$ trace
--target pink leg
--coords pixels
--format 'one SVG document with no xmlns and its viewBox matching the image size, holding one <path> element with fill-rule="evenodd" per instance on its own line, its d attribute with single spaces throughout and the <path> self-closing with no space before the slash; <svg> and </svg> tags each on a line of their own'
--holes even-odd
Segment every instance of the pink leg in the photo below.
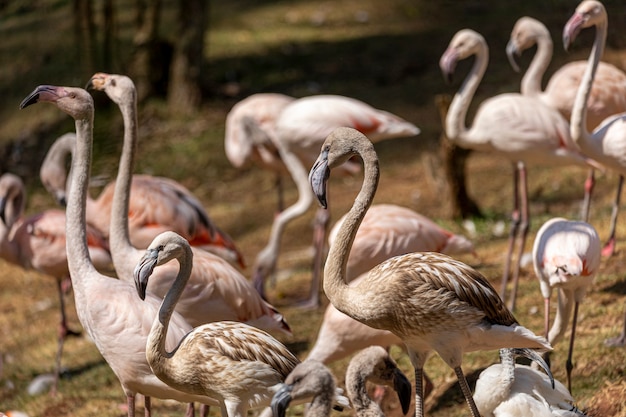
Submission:
<svg viewBox="0 0 626 417">
<path fill-rule="evenodd" d="M 514 265 L 513 286 L 508 306 L 512 313 L 515 309 L 515 304 L 520 272 L 520 263 L 522 256 L 523 256 L 529 228 L 529 214 L 528 199 L 527 178 L 527 174 L 525 166 L 523 162 L 518 162 L 520 194 L 521 210 L 521 220 L 519 226 L 519 241 L 517 257 Z"/>
<path fill-rule="evenodd" d="M 583 205 L 582 212 L 581 216 L 583 221 L 588 222 L 590 209 L 591 199 L 592 194 L 595 184 L 595 171 L 592 167 L 589 172 L 588 176 L 585 182 L 584 190 L 585 192 Z"/>
<path fill-rule="evenodd" d="M 144 416 L 147 417 L 151 417 L 151 399 L 149 396 L 145 396 L 144 399 Z"/>
<path fill-rule="evenodd" d="M 511 216 L 511 223 L 504 269 L 501 286 L 500 297 L 504 300 L 506 300 L 506 289 L 510 272 L 512 256 L 515 245 L 515 242 L 520 223 L 519 196 L 518 192 L 519 188 L 519 173 L 517 167 L 513 166 L 513 208 Z"/>
<path fill-rule="evenodd" d="M 133 394 L 131 395 L 127 395 L 127 401 L 128 413 L 128 417 L 135 417 L 135 395 Z"/>
<path fill-rule="evenodd" d="M 185 415 L 185 417 L 195 417 L 195 409 L 193 401 L 192 403 L 188 403 Z"/>
<path fill-rule="evenodd" d="M 616 242 L 615 238 L 616 232 L 616 227 L 620 201 L 624 177 L 620 175 L 618 183 L 617 191 L 615 199 L 613 205 L 612 209 L 611 222 L 611 226 L 609 238 L 602 250 L 602 256 L 609 257 L 613 255 L 615 251 Z"/>
</svg>

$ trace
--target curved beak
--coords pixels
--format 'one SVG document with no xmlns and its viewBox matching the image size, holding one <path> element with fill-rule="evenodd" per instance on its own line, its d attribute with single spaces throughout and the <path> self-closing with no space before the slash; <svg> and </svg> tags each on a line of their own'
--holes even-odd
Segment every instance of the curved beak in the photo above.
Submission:
<svg viewBox="0 0 626 417">
<path fill-rule="evenodd" d="M 528 358 L 529 360 L 537 362 L 539 366 L 541 366 L 544 370 L 550 379 L 553 390 L 555 386 L 554 378 L 549 366 L 543 358 L 535 350 L 526 348 L 515 348 L 511 349 L 514 355 L 518 356 L 522 356 Z"/>
<path fill-rule="evenodd" d="M 511 39 L 507 44 L 506 49 L 506 54 L 508 59 L 511 66 L 514 70 L 515 72 L 519 72 L 520 68 L 516 60 L 516 58 L 520 56 L 520 52 L 515 42 Z"/>
<path fill-rule="evenodd" d="M 458 54 L 455 48 L 448 48 L 441 57 L 439 63 L 440 68 L 446 80 L 449 84 L 452 80 L 452 76 L 454 72 L 456 65 L 458 61 Z"/>
<path fill-rule="evenodd" d="M 316 197 L 321 206 L 326 209 L 328 208 L 327 195 L 327 184 L 330 174 L 330 170 L 328 166 L 328 149 L 323 149 L 311 170 L 309 174 L 309 181 Z"/>
<path fill-rule="evenodd" d="M 291 393 L 293 386 L 288 384 L 280 384 L 278 391 L 274 395 L 271 401 L 270 406 L 274 417 L 285 417 L 286 410 L 292 400 Z"/>
<path fill-rule="evenodd" d="M 1 219 L 3 223 L 8 226 L 7 224 L 6 217 L 6 208 L 7 198 L 5 197 L 0 197 L 0 221 Z"/>
<path fill-rule="evenodd" d="M 60 87 L 49 85 L 40 85 L 33 90 L 20 104 L 20 109 L 24 109 L 24 108 L 36 103 L 43 101 L 56 102 L 59 98 L 63 96 L 64 90 L 62 87 Z"/>
<path fill-rule="evenodd" d="M 563 39 L 564 49 L 567 51 L 578 35 L 581 31 L 582 27 L 586 20 L 585 16 L 579 12 L 575 12 L 567 22 L 564 27 L 563 32 Z"/>
<path fill-rule="evenodd" d="M 147 286 L 148 284 L 149 278 L 153 272 L 158 260 L 158 251 L 155 249 L 147 249 L 145 254 L 135 268 L 133 275 L 136 289 L 139 296 L 142 300 L 145 300 Z"/>
<path fill-rule="evenodd" d="M 393 377 L 393 387 L 397 394 L 401 404 L 403 413 L 405 415 L 408 413 L 411 402 L 412 394 L 413 392 L 411 383 L 400 369 L 395 369 Z"/>
<path fill-rule="evenodd" d="M 96 90 L 101 91 L 104 89 L 106 80 L 108 78 L 108 74 L 100 72 L 95 74 L 91 77 L 91 78 L 87 83 L 85 89 L 90 90 Z"/>
</svg>

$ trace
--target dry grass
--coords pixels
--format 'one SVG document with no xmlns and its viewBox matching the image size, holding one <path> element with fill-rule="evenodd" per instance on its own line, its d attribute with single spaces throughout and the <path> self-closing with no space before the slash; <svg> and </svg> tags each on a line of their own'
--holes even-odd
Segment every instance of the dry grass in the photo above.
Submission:
<svg viewBox="0 0 626 417">
<path fill-rule="evenodd" d="M 573 7 L 569 2 L 524 2 L 525 6 L 444 2 L 387 1 L 384 8 L 376 1 L 257 2 L 240 0 L 229 2 L 212 2 L 212 28 L 207 49 L 211 64 L 207 78 L 211 94 L 200 114 L 184 119 L 171 117 L 158 99 L 141 107 L 141 155 L 138 171 L 171 176 L 192 189 L 206 205 L 215 221 L 235 238 L 250 264 L 267 239 L 275 203 L 272 176 L 254 169 L 235 171 L 224 159 L 222 139 L 224 115 L 237 99 L 255 91 L 279 91 L 298 96 L 320 92 L 350 95 L 399 114 L 421 126 L 422 136 L 377 144 L 383 174 L 376 201 L 405 205 L 434 219 L 455 232 L 463 233 L 461 225 L 448 219 L 448 196 L 435 182 L 424 160 L 435 146 L 440 129 L 433 94 L 455 90 L 444 85 L 435 63 L 454 31 L 466 25 L 484 32 L 492 45 L 492 62 L 477 100 L 501 91 L 515 91 L 519 81 L 505 63 L 503 49 L 514 20 L 524 12 L 549 20 L 555 35 Z M 57 397 L 26 395 L 25 390 L 32 377 L 52 370 L 58 309 L 53 279 L 0 262 L 0 351 L 5 359 L 0 379 L 0 410 L 21 409 L 33 416 L 122 416 L 124 398 L 119 384 L 93 345 L 83 337 L 67 341 L 63 363 L 67 368 Z M 0 141 L 21 144 L 10 149 L 12 158 L 4 157 L 5 168 L 25 175 L 32 190 L 28 205 L 30 212 L 53 205 L 33 176 L 44 145 L 72 125 L 50 108 L 34 112 L 17 112 L 17 102 L 40 83 L 82 85 L 90 75 L 73 72 L 63 51 L 65 23 L 59 26 L 59 36 L 44 36 L 59 22 L 68 22 L 67 2 L 38 1 L 34 9 L 21 12 L 9 8 L 0 33 L 6 41 L 0 49 L 2 57 L 19 56 L 2 69 L 0 83 L 6 97 L 1 109 Z M 618 229 L 618 254 L 603 261 L 601 272 L 581 308 L 576 345 L 573 393 L 580 407 L 597 416 L 626 416 L 624 381 L 626 350 L 606 348 L 602 341 L 620 333 L 626 288 L 622 266 L 626 260 L 626 224 Z M 507 237 L 493 235 L 494 225 L 506 220 L 510 204 L 510 165 L 504 161 L 477 154 L 469 158 L 469 189 L 487 216 L 476 220 L 476 243 L 479 259 L 460 257 L 487 276 L 498 289 Z M 286 316 L 294 330 L 294 339 L 284 340 L 303 358 L 314 342 L 323 311 L 302 312 L 291 306 L 307 293 L 310 274 L 310 237 L 312 213 L 290 225 L 284 238 L 277 286 L 269 290 L 270 299 Z M 533 220 L 529 243 L 543 221 L 553 216 L 578 217 L 585 170 L 542 166 L 529 169 Z M 438 357 L 433 357 L 426 366 L 436 388 L 428 403 L 431 417 L 468 415 L 452 373 Z M 107 138 L 120 136 L 120 121 L 117 111 L 98 102 L 94 173 L 113 177 L 119 142 Z M 530 265 L 524 266 L 516 315 L 519 321 L 536 332 L 542 332 L 542 299 Z M 616 177 L 601 175 L 593 202 L 592 223 L 606 237 Z M 332 179 L 332 214 L 335 219 L 347 210 L 360 185 L 361 178 Z M 473 375 L 497 359 L 497 352 L 467 354 L 463 360 L 466 372 Z M 62 126 L 34 143 L 29 135 L 42 121 L 62 120 Z M 160 416 L 183 416 L 184 406 L 155 400 L 154 413 Z M 557 346 L 552 359 L 556 378 L 564 380 L 565 341 Z M 610 17 L 623 22 L 623 7 L 609 3 Z M 413 370 L 398 348 L 392 351 L 407 374 Z M 341 382 L 347 360 L 333 364 L 332 368 Z M 356 10 L 369 12 L 369 22 L 361 23 L 355 20 Z M 619 63 L 621 52 L 614 36 L 611 56 Z M 221 95 L 234 87 L 242 92 L 235 98 Z M 295 189 L 291 186 L 286 198 L 295 201 Z M 293 409 L 289 415 L 302 415 L 302 409 Z M 559 52 L 558 60 L 571 59 Z M 74 311 L 70 322 L 78 325 Z"/>
</svg>

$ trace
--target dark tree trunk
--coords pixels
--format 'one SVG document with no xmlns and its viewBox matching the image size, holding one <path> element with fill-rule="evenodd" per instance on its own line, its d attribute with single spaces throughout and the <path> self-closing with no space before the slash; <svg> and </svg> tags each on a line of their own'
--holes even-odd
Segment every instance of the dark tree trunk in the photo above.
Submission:
<svg viewBox="0 0 626 417">
<path fill-rule="evenodd" d="M 440 139 L 441 154 L 448 186 L 451 197 L 451 211 L 453 218 L 458 218 L 483 217 L 478 206 L 467 193 L 466 182 L 466 161 L 471 151 L 459 147 L 455 145 L 447 138 L 444 127 Z M 451 100 L 450 95 L 437 95 L 435 99 L 440 115 L 442 125 L 445 125 L 445 120 Z"/>
<path fill-rule="evenodd" d="M 73 9 L 74 27 L 75 41 L 74 43 L 77 47 L 77 52 L 83 77 L 88 77 L 92 75 L 97 65 L 94 58 L 98 55 L 95 52 L 96 45 L 95 38 L 95 29 L 92 4 L 92 0 L 73 0 Z"/>
<path fill-rule="evenodd" d="M 174 46 L 173 59 L 170 74 L 170 81 L 168 89 L 168 106 L 173 111 L 186 113 L 196 110 L 200 104 L 202 99 L 201 80 L 204 46 L 204 38 L 206 26 L 208 9 L 208 0 L 179 0 L 179 26 Z"/>
<path fill-rule="evenodd" d="M 113 0 L 104 0 L 103 11 L 104 24 L 103 33 L 103 51 L 102 56 L 103 62 L 101 67 L 106 71 L 113 71 L 117 68 L 114 61 L 115 39 L 116 26 L 115 23 L 115 8 Z"/>
</svg>

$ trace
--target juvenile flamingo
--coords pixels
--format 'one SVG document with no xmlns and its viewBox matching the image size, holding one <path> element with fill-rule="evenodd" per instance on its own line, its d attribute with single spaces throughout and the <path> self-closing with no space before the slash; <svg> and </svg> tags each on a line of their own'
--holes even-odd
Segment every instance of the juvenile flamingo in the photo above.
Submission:
<svg viewBox="0 0 626 417">
<path fill-rule="evenodd" d="M 597 67 L 603 52 L 607 34 L 608 18 L 604 6 L 599 1 L 582 1 L 564 27 L 563 32 L 563 40 L 566 49 L 571 45 L 581 30 L 595 26 L 595 38 L 584 75 L 577 93 L 571 120 L 571 131 L 572 137 L 584 152 L 601 163 L 623 176 L 626 172 L 626 113 L 615 115 L 606 119 L 591 134 L 587 130 L 584 122 L 586 118 L 587 106 L 587 100 L 590 93 Z M 608 341 L 613 345 L 624 345 L 625 339 L 623 334 L 616 339 Z M 624 328 L 626 331 L 626 313 L 624 319 Z"/>
<path fill-rule="evenodd" d="M 535 98 L 512 93 L 500 94 L 484 101 L 477 111 L 471 128 L 466 127 L 465 120 L 470 103 L 487 67 L 489 50 L 485 39 L 474 30 L 464 29 L 456 33 L 440 60 L 440 66 L 444 75 L 451 76 L 458 61 L 475 56 L 473 67 L 451 103 L 446 120 L 446 133 L 450 140 L 462 147 L 494 153 L 513 162 L 514 174 L 513 194 L 514 198 L 512 220 L 500 294 L 504 298 L 511 268 L 512 255 L 519 232 L 519 241 L 518 250 L 513 270 L 513 286 L 509 300 L 509 308 L 514 309 L 520 268 L 520 259 L 523 254 L 529 226 L 529 218 L 526 167 L 527 162 L 545 162 L 553 165 L 578 164 L 576 165 L 602 167 L 581 153 L 570 138 L 568 123 L 557 111 Z"/>
<path fill-rule="evenodd" d="M 485 277 L 465 264 L 440 253 L 413 253 L 394 257 L 378 265 L 357 286 L 346 283 L 346 267 L 350 250 L 360 224 L 373 200 L 379 177 L 378 159 L 373 146 L 366 136 L 351 128 L 338 128 L 330 134 L 322 146 L 320 154 L 310 173 L 310 182 L 314 192 L 323 207 L 327 206 L 326 187 L 330 170 L 354 156 L 360 156 L 364 165 L 364 182 L 330 250 L 324 271 L 324 290 L 331 303 L 339 310 L 368 326 L 391 331 L 404 341 L 415 370 L 416 398 L 416 417 L 424 416 L 422 378 L 423 366 L 430 351 L 435 350 L 450 367 L 454 369 L 464 395 L 474 417 L 479 415 L 461 366 L 463 352 L 514 347 L 550 350 L 550 344 L 519 324 Z"/>
<path fill-rule="evenodd" d="M 514 26 L 506 50 L 510 62 L 515 70 L 519 70 L 515 57 L 536 44 L 537 51 L 527 71 L 522 78 L 521 94 L 538 98 L 550 106 L 557 109 L 567 120 L 571 119 L 572 110 L 576 95 L 587 64 L 584 60 L 566 63 L 552 75 L 543 91 L 540 83 L 552 57 L 553 45 L 549 30 L 538 20 L 526 16 L 519 19 Z M 593 84 L 587 102 L 586 126 L 588 130 L 593 130 L 607 117 L 626 111 L 626 73 L 609 63 L 599 62 Z M 609 237 L 603 249 L 603 256 L 611 256 L 615 249 L 615 233 L 623 178 L 620 174 L 616 198 L 614 202 Z M 593 169 L 591 169 L 586 185 L 585 199 L 582 220 L 588 221 L 591 192 L 595 182 Z"/>
<path fill-rule="evenodd" d="M 291 335 L 290 327 L 273 306 L 263 300 L 251 284 L 238 270 L 223 259 L 203 250 L 193 249 L 194 253 L 192 275 L 177 305 L 177 312 L 181 314 L 191 326 L 197 326 L 208 322 L 225 320 L 242 321 L 269 331 L 277 331 Z M 144 253 L 134 247 L 130 241 L 128 216 L 134 158 L 137 148 L 136 93 L 134 84 L 130 78 L 123 75 L 96 73 L 89 82 L 89 86 L 97 90 L 102 90 L 115 102 L 119 105 L 124 117 L 126 127 L 123 146 L 111 209 L 111 220 L 110 245 L 116 271 L 121 278 L 131 277 L 137 263 Z M 157 270 L 151 280 L 150 292 L 164 298 L 178 273 L 177 267 L 173 263 Z M 147 211 L 155 209 L 148 207 Z"/>
<path fill-rule="evenodd" d="M 287 170 L 280 157 L 277 146 L 272 141 L 277 137 L 273 134 L 276 121 L 284 107 L 293 102 L 295 98 L 279 93 L 256 93 L 236 103 L 229 112 L 226 117 L 224 142 L 226 155 L 231 164 L 237 168 L 242 168 L 252 164 L 258 165 L 262 168 L 273 172 L 276 176 L 276 185 L 278 200 L 278 213 L 284 209 L 284 203 L 282 185 L 282 178 L 287 174 Z"/>
<path fill-rule="evenodd" d="M 150 416 L 150 397 L 216 405 L 217 401 L 205 396 L 188 394 L 174 389 L 161 381 L 153 374 L 147 361 L 145 347 L 152 320 L 156 316 L 161 300 L 152 294 L 147 294 L 145 302 L 140 303 L 133 285 L 122 279 L 115 279 L 101 274 L 95 269 L 88 252 L 85 214 L 92 155 L 94 105 L 91 95 L 82 88 L 41 85 L 22 101 L 20 107 L 24 108 L 39 102 L 50 102 L 75 119 L 77 140 L 71 171 L 71 178 L 66 211 L 66 222 L 68 265 L 73 284 L 77 312 L 79 320 L 119 380 L 126 395 L 128 406 L 128 417 L 135 417 L 135 395 L 139 393 L 145 395 L 145 415 Z M 192 328 L 179 314 L 173 313 L 167 346 L 171 348 Z"/>
<path fill-rule="evenodd" d="M 0 178 L 0 257 L 11 263 L 26 269 L 32 269 L 52 277 L 56 280 L 61 315 L 58 332 L 58 345 L 55 363 L 54 380 L 51 390 L 52 394 L 56 393 L 60 370 L 64 342 L 67 337 L 80 334 L 69 329 L 67 322 L 65 295 L 66 286 L 70 279 L 66 248 L 65 212 L 58 210 L 46 210 L 30 216 L 23 216 L 26 197 L 24 184 L 18 176 L 6 172 Z M 95 228 L 87 227 L 87 238 L 89 255 L 99 270 L 112 270 L 112 260 L 106 240 Z"/>
<path fill-rule="evenodd" d="M 352 127 L 369 135 L 375 142 L 383 140 L 417 135 L 420 131 L 415 125 L 391 113 L 374 108 L 364 102 L 348 97 L 333 95 L 320 95 L 300 98 L 285 106 L 275 124 L 273 143 L 277 146 L 280 157 L 287 168 L 298 190 L 298 201 L 275 217 L 267 244 L 256 256 L 252 280 L 259 293 L 265 297 L 265 279 L 275 271 L 280 249 L 282 235 L 288 223 L 306 213 L 314 199 L 307 181 L 307 170 L 315 160 L 319 147 L 326 137 L 334 128 L 344 126 Z M 315 250 L 310 295 L 308 300 L 300 305 L 304 307 L 318 307 L 320 303 L 319 296 L 319 279 L 326 229 L 329 218 L 326 211 L 318 211 L 314 233 L 313 246 Z M 358 166 L 349 162 L 340 169 L 353 173 L 358 170 Z"/>
<path fill-rule="evenodd" d="M 538 231 L 533 247 L 533 261 L 535 272 L 540 282 L 541 291 L 544 298 L 545 310 L 544 328 L 546 337 L 552 346 L 563 337 L 573 311 L 572 325 L 568 356 L 566 364 L 568 388 L 571 392 L 571 371 L 573 367 L 572 358 L 579 303 L 583 300 L 599 269 L 601 254 L 600 240 L 594 227 L 584 221 L 570 221 L 563 218 L 551 218 Z M 553 287 L 558 289 L 558 304 L 556 316 L 552 327 L 548 332 L 549 324 L 550 300 Z"/>
</svg>

